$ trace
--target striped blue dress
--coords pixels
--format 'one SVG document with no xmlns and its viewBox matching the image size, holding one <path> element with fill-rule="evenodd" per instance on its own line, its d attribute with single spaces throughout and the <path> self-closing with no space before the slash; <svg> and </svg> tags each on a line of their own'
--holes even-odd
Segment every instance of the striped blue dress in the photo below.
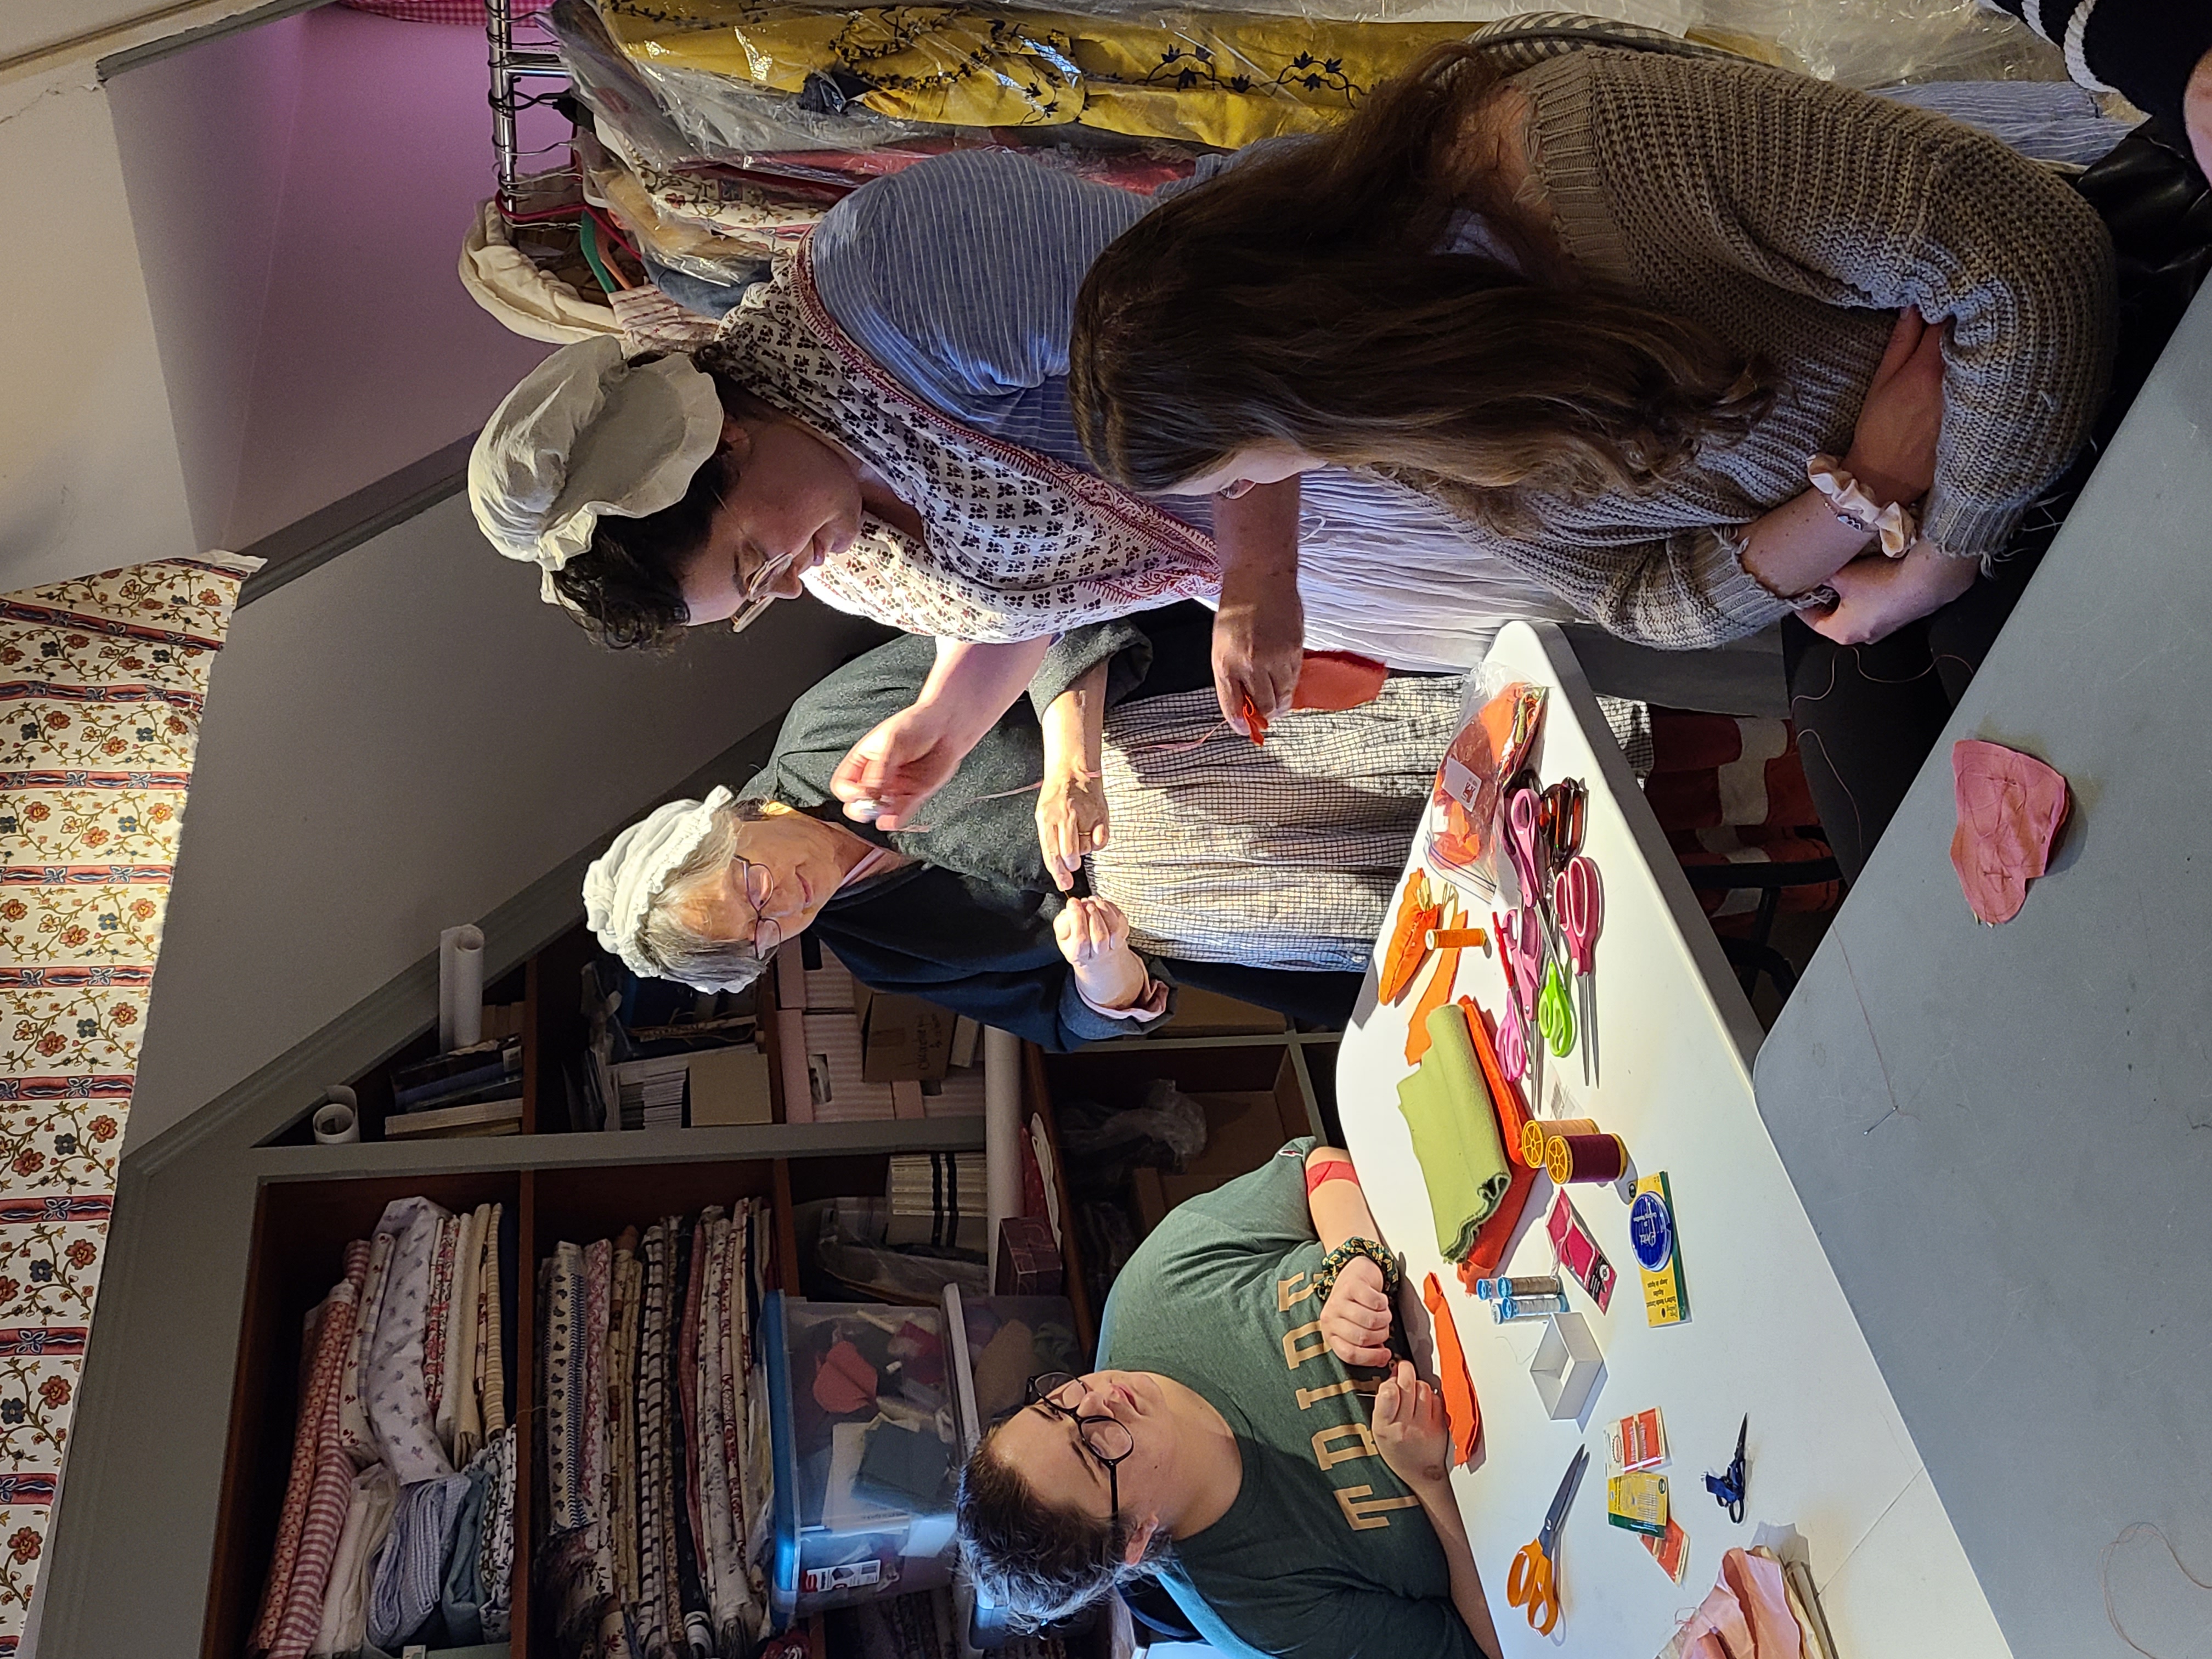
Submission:
<svg viewBox="0 0 2212 1659">
<path fill-rule="evenodd" d="M 917 398 L 968 426 L 1090 472 L 1068 404 L 1066 381 L 1073 309 L 1085 275 L 1097 254 L 1151 207 L 1148 199 L 1055 171 L 1009 153 L 981 150 L 939 156 L 865 186 L 832 209 L 812 234 L 813 273 L 823 303 L 849 337 Z M 1577 614 L 1563 599 L 1486 551 L 1479 534 L 1414 491 L 1364 473 L 1333 469 L 1304 477 L 1300 528 L 1301 586 L 1310 647 L 1354 650 L 1404 669 L 1457 669 L 1479 661 L 1499 625 L 1518 616 L 1566 619 Z M 1210 531 L 1208 497 L 1164 497 L 1158 504 L 1188 524 Z"/>
</svg>

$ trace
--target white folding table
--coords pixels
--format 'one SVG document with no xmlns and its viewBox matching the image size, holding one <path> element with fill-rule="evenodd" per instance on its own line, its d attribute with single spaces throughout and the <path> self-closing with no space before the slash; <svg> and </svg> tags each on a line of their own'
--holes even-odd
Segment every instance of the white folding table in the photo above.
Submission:
<svg viewBox="0 0 2212 1659">
<path fill-rule="evenodd" d="M 1396 1006 L 1376 1006 L 1375 964 L 1340 1054 L 1337 1092 L 1343 1128 L 1379 1226 L 1406 1258 L 1408 1323 L 1425 1329 L 1418 1286 L 1433 1270 L 1449 1296 L 1485 1421 L 1477 1462 L 1454 1480 L 1506 1656 L 1559 1651 L 1632 1659 L 1656 1653 L 1714 1583 L 1723 1551 L 1752 1542 L 1761 1522 L 1797 1530 L 1842 1659 L 2004 1659 L 2008 1646 L 1755 1108 L 1750 1071 L 1760 1030 L 1560 634 L 1550 626 L 1515 623 L 1501 632 L 1491 659 L 1552 690 L 1536 755 L 1541 781 L 1578 776 L 1589 789 L 1584 848 L 1601 872 L 1604 915 L 1595 957 L 1601 1076 L 1586 1089 L 1578 1054 L 1546 1060 L 1542 1115 L 1589 1116 L 1625 1139 L 1638 1174 L 1668 1173 L 1692 1317 L 1679 1327 L 1648 1327 L 1622 1188 L 1577 1183 L 1571 1200 L 1620 1276 L 1606 1314 L 1574 1283 L 1566 1293 L 1603 1350 L 1605 1370 L 1580 1423 L 1549 1420 L 1528 1370 L 1542 1322 L 1498 1325 L 1440 1258 L 1423 1178 L 1397 1102 L 1408 1023 L 1433 961 Z M 1671 1583 L 1634 1534 L 1607 1524 L 1605 1423 L 1656 1405 L 1666 1421 L 1672 1506 L 1690 1539 L 1683 1582 Z M 1587 1442 L 1592 1456 L 1559 1541 L 1563 1618 L 1551 1638 L 1540 1639 L 1504 1596 L 1509 1564 L 1534 1534 L 1576 1446 Z M 1501 1271 L 1521 1275 L 1555 1271 L 1542 1223 L 1554 1189 L 1540 1174 Z M 1731 1524 L 1699 1477 L 1726 1468 L 1747 1412 L 1748 1505 L 1743 1524 Z M 1505 985 L 1494 945 L 1462 953 L 1455 991 L 1501 1015 Z M 1468 902 L 1472 921 L 1489 929 L 1489 905 Z"/>
</svg>

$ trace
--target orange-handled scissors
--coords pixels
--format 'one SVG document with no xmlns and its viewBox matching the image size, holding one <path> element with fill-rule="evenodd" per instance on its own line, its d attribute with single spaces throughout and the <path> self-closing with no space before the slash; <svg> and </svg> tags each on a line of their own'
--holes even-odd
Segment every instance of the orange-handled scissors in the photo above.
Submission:
<svg viewBox="0 0 2212 1659">
<path fill-rule="evenodd" d="M 1588 1448 L 1579 1446 L 1565 1473 L 1536 1539 L 1518 1551 L 1508 1571 L 1507 1589 L 1508 1604 L 1523 1609 L 1529 1626 L 1539 1636 L 1548 1636 L 1557 1626 L 1560 1612 L 1556 1562 L 1558 1535 L 1589 1458 Z"/>
</svg>

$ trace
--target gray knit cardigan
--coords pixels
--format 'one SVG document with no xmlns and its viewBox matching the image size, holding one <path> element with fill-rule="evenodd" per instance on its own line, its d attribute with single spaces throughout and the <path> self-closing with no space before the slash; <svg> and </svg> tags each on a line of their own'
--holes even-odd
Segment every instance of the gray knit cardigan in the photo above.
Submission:
<svg viewBox="0 0 2212 1659">
<path fill-rule="evenodd" d="M 2115 333 L 2113 254 L 2104 225 L 2069 185 L 1998 143 L 1936 115 L 1758 64 L 1582 49 L 1522 72 L 1511 83 L 1529 96 L 1531 170 L 1567 255 L 1589 279 L 1709 327 L 1738 347 L 1761 354 L 1785 383 L 1774 410 L 1742 441 L 1708 447 L 1696 472 L 1650 495 L 1532 502 L 1541 530 L 1492 540 L 1500 550 L 1619 635 L 1665 648 L 1706 647 L 1757 632 L 1803 603 L 1768 591 L 1741 567 L 1740 528 L 1804 490 L 1809 456 L 1845 451 L 1899 307 L 1950 323 L 1937 476 L 1922 514 L 1923 532 L 1955 556 L 2001 556 L 2026 509 L 2065 469 L 2086 437 L 2105 390 Z"/>
</svg>

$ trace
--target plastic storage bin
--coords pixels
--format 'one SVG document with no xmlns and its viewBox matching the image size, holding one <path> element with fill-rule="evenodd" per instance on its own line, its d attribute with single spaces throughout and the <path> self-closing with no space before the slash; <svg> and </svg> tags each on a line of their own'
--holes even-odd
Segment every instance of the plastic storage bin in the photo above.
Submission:
<svg viewBox="0 0 2212 1659">
<path fill-rule="evenodd" d="M 938 1310 L 882 1304 L 807 1303 L 770 1293 L 763 1308 L 776 1480 L 772 1600 L 778 1622 L 868 1599 L 940 1587 L 951 1583 L 955 1498 L 959 1467 L 943 1318 Z"/>
</svg>

